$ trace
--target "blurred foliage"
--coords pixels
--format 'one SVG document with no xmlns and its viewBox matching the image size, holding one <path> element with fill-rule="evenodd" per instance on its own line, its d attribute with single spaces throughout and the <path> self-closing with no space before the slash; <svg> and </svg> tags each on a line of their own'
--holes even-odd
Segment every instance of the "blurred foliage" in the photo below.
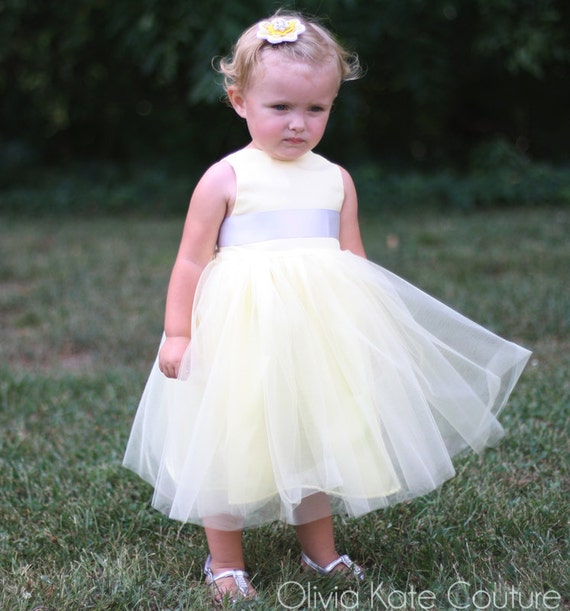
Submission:
<svg viewBox="0 0 570 611">
<path fill-rule="evenodd" d="M 503 139 L 474 148 L 468 172 L 459 172 L 448 169 L 421 171 L 412 169 L 396 170 L 380 163 L 369 161 L 348 166 L 357 186 L 361 210 L 365 216 L 380 211 L 416 212 L 420 210 L 459 211 L 466 212 L 494 207 L 570 206 L 570 168 L 537 162 L 532 163 L 513 146 Z M 141 214 L 155 216 L 184 215 L 192 188 L 199 176 L 197 168 L 183 171 L 173 170 L 167 161 L 149 164 L 141 163 L 130 165 L 96 161 L 77 163 L 60 168 L 33 168 L 21 174 L 19 182 L 3 188 L 0 194 L 0 210 L 12 216 L 44 217 L 125 215 L 136 216 Z"/>
<path fill-rule="evenodd" d="M 246 131 L 232 112 L 221 107 L 219 79 L 211 67 L 211 58 L 228 53 L 242 29 L 283 5 L 319 16 L 349 48 L 357 49 L 368 72 L 362 81 L 344 86 L 321 149 L 341 161 L 383 159 L 398 164 L 434 167 L 444 163 L 467 167 L 471 150 L 483 155 L 482 143 L 506 140 L 522 152 L 536 158 L 559 159 L 566 157 L 570 132 L 570 4 L 565 0 L 352 0 L 251 1 L 246 3 L 224 0 L 204 2 L 145 0 L 0 0 L 0 180 L 11 181 L 19 168 L 44 162 L 83 158 L 109 158 L 117 161 L 168 156 L 172 164 L 205 163 L 246 142 Z"/>
</svg>

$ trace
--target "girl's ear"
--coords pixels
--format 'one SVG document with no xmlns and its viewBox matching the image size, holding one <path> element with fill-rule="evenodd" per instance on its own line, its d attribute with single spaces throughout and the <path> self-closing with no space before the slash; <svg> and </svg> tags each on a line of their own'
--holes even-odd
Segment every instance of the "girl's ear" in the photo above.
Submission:
<svg viewBox="0 0 570 611">
<path fill-rule="evenodd" d="M 230 86 L 227 91 L 228 98 L 232 106 L 237 114 L 242 118 L 246 118 L 245 100 L 241 90 L 234 86 Z"/>
</svg>

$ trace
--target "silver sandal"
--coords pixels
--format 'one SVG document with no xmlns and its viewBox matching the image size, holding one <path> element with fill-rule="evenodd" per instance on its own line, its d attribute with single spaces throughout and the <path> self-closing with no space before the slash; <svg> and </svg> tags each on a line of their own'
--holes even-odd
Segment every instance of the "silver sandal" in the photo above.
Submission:
<svg viewBox="0 0 570 611">
<path fill-rule="evenodd" d="M 250 594 L 250 588 L 249 575 L 246 571 L 238 569 L 227 570 L 215 575 L 211 568 L 211 556 L 208 554 L 204 567 L 204 573 L 207 585 L 209 586 L 212 599 L 217 605 L 222 605 L 227 600 L 231 603 L 236 603 L 241 601 L 252 600 L 256 598 L 256 594 Z M 233 578 L 234 582 L 238 589 L 232 597 L 230 591 L 222 592 L 216 583 L 218 580 L 229 577 Z"/>
<path fill-rule="evenodd" d="M 355 577 L 359 581 L 364 581 L 366 577 L 363 568 L 352 561 L 348 555 L 341 555 L 341 556 L 324 567 L 317 564 L 312 560 L 303 552 L 301 554 L 301 560 L 311 569 L 324 576 L 332 576 L 335 568 L 342 564 L 348 568 L 346 575 Z M 344 573 L 340 572 L 341 576 Z"/>
</svg>

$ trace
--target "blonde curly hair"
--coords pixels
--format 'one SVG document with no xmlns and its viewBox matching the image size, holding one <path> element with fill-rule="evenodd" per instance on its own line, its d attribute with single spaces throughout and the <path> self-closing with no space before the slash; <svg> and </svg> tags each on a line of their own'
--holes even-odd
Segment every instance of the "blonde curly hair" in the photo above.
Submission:
<svg viewBox="0 0 570 611">
<path fill-rule="evenodd" d="M 242 91 L 246 90 L 251 80 L 253 74 L 265 53 L 279 53 L 289 59 L 296 61 L 302 61 L 313 64 L 320 64 L 327 61 L 337 61 L 339 70 L 339 85 L 343 82 L 358 79 L 362 73 L 357 54 L 347 51 L 328 30 L 314 19 L 306 17 L 300 13 L 279 11 L 266 20 L 271 21 L 278 18 L 286 20 L 299 19 L 306 29 L 295 42 L 282 42 L 278 44 L 272 44 L 263 39 L 257 37 L 259 21 L 243 32 L 234 46 L 230 55 L 220 60 L 217 69 L 224 77 L 223 85 L 227 94 L 229 87 L 235 86 Z"/>
</svg>

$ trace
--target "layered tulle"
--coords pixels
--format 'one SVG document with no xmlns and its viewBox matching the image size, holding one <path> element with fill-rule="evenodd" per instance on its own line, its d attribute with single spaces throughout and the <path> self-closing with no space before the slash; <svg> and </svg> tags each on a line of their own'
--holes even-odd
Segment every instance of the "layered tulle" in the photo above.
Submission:
<svg viewBox="0 0 570 611">
<path fill-rule="evenodd" d="M 337 239 L 305 238 L 223 248 L 201 276 L 195 302 L 191 345 L 179 380 L 167 380 L 154 365 L 138 410 L 125 457 L 125 464 L 154 486 L 153 506 L 175 519 L 227 529 L 241 528 L 279 519 L 296 525 L 334 513 L 356 516 L 430 491 L 455 474 L 451 458 L 467 447 L 479 452 L 503 436 L 496 416 L 505 403 L 531 354 L 527 350 L 500 338 L 382 268 L 339 248 Z"/>
</svg>

